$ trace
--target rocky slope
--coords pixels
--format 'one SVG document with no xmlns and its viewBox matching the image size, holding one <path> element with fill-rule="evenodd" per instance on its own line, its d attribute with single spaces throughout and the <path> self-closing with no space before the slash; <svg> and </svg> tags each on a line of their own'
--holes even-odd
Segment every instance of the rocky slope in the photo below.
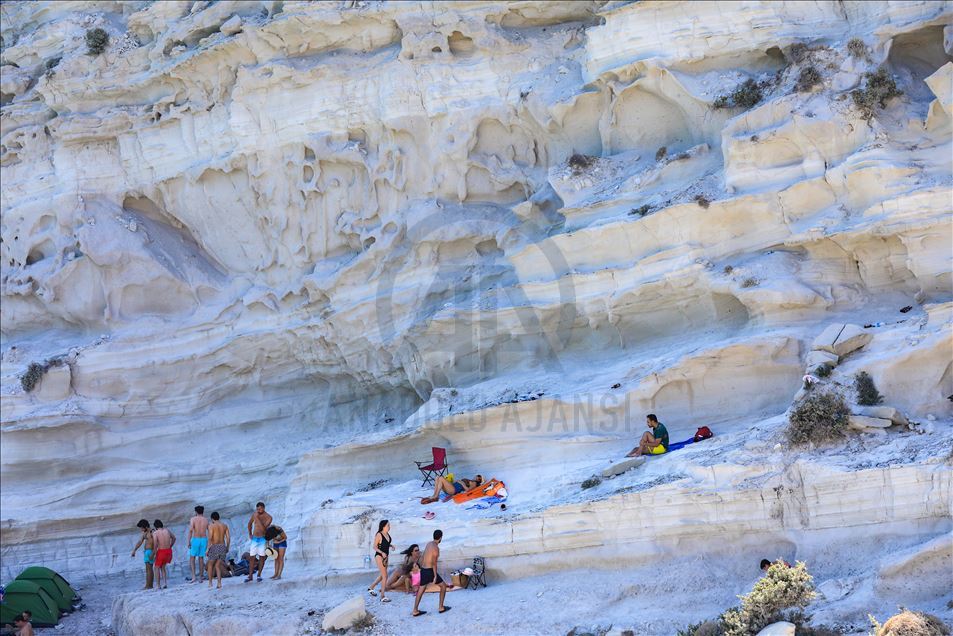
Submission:
<svg viewBox="0 0 953 636">
<path fill-rule="evenodd" d="M 8 2 L 3 5 L 2 98 L 2 572 L 5 579 L 36 560 L 72 576 L 139 569 L 124 553 L 140 516 L 181 523 L 197 501 L 241 524 L 254 502 L 263 498 L 293 535 L 293 550 L 319 572 L 360 570 L 372 521 L 383 514 L 423 533 L 411 460 L 425 458 L 431 445 L 447 446 L 455 473 L 483 472 L 507 480 L 516 513 L 476 522 L 458 510 L 440 512 L 454 558 L 480 549 L 511 577 L 589 562 L 606 565 L 699 546 L 693 538 L 716 531 L 726 545 L 748 538 L 821 560 L 812 532 L 894 533 L 898 523 L 926 541 L 950 528 L 951 356 L 951 95 L 953 39 L 950 5 L 936 2 L 707 3 L 653 2 L 170 2 Z M 782 445 L 784 413 L 800 389 L 815 339 L 832 323 L 855 323 L 873 338 L 841 359 L 831 381 L 849 391 L 853 372 L 869 371 L 887 402 L 917 423 L 880 432 L 856 432 L 832 450 L 795 452 Z M 707 423 L 717 440 L 585 492 L 578 483 L 632 446 L 649 411 L 658 412 L 676 439 Z M 102 54 L 87 55 L 86 34 L 99 27 L 110 37 Z M 20 384 L 31 363 L 54 362 L 31 391 Z M 881 67 L 902 94 L 879 100 L 875 71 Z"/>
</svg>

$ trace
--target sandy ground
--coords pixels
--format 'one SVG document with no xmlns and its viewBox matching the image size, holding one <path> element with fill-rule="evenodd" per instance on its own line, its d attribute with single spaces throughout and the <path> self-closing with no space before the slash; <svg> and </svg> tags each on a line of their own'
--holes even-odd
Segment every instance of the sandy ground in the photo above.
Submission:
<svg viewBox="0 0 953 636">
<path fill-rule="evenodd" d="M 239 579 L 227 579 L 221 591 L 177 581 L 164 591 L 138 591 L 139 581 L 128 578 L 99 579 L 80 585 L 86 608 L 65 618 L 57 629 L 37 630 L 41 633 L 115 635 L 111 622 L 113 600 L 126 593 L 126 607 L 140 625 L 149 625 L 157 615 L 175 615 L 180 629 L 140 633 L 191 634 L 233 634 L 238 626 L 257 626 L 241 633 L 274 634 L 319 634 L 324 613 L 347 599 L 363 594 L 374 624 L 364 632 L 376 635 L 411 633 L 422 635 L 455 633 L 524 635 L 539 634 L 565 634 L 570 631 L 600 633 L 612 627 L 634 630 L 638 634 L 671 634 L 690 623 L 717 616 L 721 611 L 737 603 L 736 595 L 746 592 L 758 578 L 757 553 L 686 557 L 619 571 L 573 570 L 515 580 L 489 580 L 489 588 L 451 592 L 445 601 L 453 610 L 443 615 L 437 614 L 437 594 L 427 594 L 420 605 L 427 615 L 412 618 L 413 596 L 394 591 L 391 603 L 384 604 L 364 592 L 374 573 L 328 581 L 312 578 L 289 563 L 285 580 L 244 583 Z M 895 611 L 898 599 L 883 598 L 861 584 L 871 575 L 854 560 L 847 564 L 842 557 L 856 557 L 872 548 L 855 539 L 856 550 L 847 554 L 835 545 L 828 560 L 809 565 L 815 572 L 816 584 L 834 578 L 859 582 L 855 593 L 837 601 L 820 598 L 808 611 L 820 623 L 845 634 L 867 634 L 869 611 L 882 620 Z M 936 614 L 953 623 L 953 614 L 945 597 L 911 606 Z M 914 539 L 897 540 L 896 545 L 878 544 L 881 550 L 899 549 Z M 845 578 L 844 565 L 848 565 L 852 576 Z"/>
</svg>

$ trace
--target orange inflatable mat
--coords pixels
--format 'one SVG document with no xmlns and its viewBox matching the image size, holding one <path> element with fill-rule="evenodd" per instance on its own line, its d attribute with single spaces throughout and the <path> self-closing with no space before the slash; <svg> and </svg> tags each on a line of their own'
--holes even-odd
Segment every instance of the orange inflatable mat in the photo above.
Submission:
<svg viewBox="0 0 953 636">
<path fill-rule="evenodd" d="M 492 479 L 480 485 L 463 492 L 457 494 L 452 497 L 453 501 L 458 504 L 478 499 L 497 495 L 501 489 L 505 488 L 505 484 L 495 479 Z"/>
</svg>

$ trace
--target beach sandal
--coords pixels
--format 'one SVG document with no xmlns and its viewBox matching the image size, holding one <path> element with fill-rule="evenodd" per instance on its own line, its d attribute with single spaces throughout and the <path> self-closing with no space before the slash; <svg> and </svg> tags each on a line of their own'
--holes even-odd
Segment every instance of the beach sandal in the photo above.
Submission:
<svg viewBox="0 0 953 636">
<path fill-rule="evenodd" d="M 376 590 L 369 588 L 367 589 L 368 593 L 372 596 L 377 596 L 377 594 Z"/>
<path fill-rule="evenodd" d="M 382 603 L 387 603 L 391 602 L 391 600 L 390 598 L 382 597 L 381 600 Z"/>
<path fill-rule="evenodd" d="M 415 614 L 412 614 L 413 617 L 417 617 L 428 613 L 425 611 L 419 611 Z"/>
<path fill-rule="evenodd" d="M 453 609 L 449 606 L 445 606 L 442 610 L 441 608 L 438 613 L 444 613 L 450 611 L 450 609 Z"/>
<path fill-rule="evenodd" d="M 257 582 L 262 582 L 262 577 L 258 576 L 257 578 Z"/>
<path fill-rule="evenodd" d="M 433 511 L 427 511 L 423 516 L 424 519 L 430 520 L 434 519 L 436 515 Z"/>
</svg>

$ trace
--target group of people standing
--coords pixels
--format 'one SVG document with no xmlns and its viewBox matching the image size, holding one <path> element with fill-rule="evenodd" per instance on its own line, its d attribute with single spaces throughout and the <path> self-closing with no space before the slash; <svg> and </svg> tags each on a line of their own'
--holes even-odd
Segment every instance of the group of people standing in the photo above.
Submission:
<svg viewBox="0 0 953 636">
<path fill-rule="evenodd" d="M 416 617 L 428 613 L 418 608 L 422 597 L 430 584 L 436 584 L 439 589 L 438 613 L 444 613 L 452 608 L 444 603 L 447 588 L 447 584 L 437 571 L 440 552 L 439 545 L 443 537 L 442 530 L 438 529 L 433 532 L 433 540 L 427 543 L 422 554 L 417 544 L 413 544 L 403 551 L 404 560 L 392 576 L 388 575 L 389 554 L 394 548 L 390 533 L 390 525 L 388 520 L 381 520 L 373 541 L 374 560 L 377 566 L 379 573 L 367 591 L 373 596 L 377 596 L 376 585 L 380 584 L 380 602 L 391 602 L 386 596 L 386 591 L 402 588 L 409 593 L 416 586 L 416 593 L 412 616 Z"/>
<path fill-rule="evenodd" d="M 222 578 L 234 575 L 238 570 L 233 561 L 226 561 L 231 545 L 231 534 L 228 526 L 222 522 L 218 511 L 212 512 L 210 520 L 204 516 L 204 506 L 198 505 L 194 508 L 195 514 L 189 521 L 187 539 L 191 576 L 189 583 L 203 582 L 207 577 L 209 589 L 212 587 L 213 579 L 217 578 L 217 588 L 222 588 Z M 275 570 L 272 579 L 280 579 L 283 571 L 288 537 L 282 528 L 274 524 L 272 516 L 265 511 L 265 503 L 258 502 L 247 524 L 249 540 L 248 551 L 241 556 L 246 560 L 247 576 L 244 582 L 250 582 L 257 576 L 257 581 L 261 583 L 263 570 L 270 549 L 275 557 Z M 150 527 L 148 520 L 142 518 L 137 525 L 142 535 L 132 551 L 133 558 L 143 546 L 145 570 L 145 589 L 164 589 L 168 587 L 168 575 L 167 566 L 171 563 L 177 536 L 157 518 Z"/>
</svg>

